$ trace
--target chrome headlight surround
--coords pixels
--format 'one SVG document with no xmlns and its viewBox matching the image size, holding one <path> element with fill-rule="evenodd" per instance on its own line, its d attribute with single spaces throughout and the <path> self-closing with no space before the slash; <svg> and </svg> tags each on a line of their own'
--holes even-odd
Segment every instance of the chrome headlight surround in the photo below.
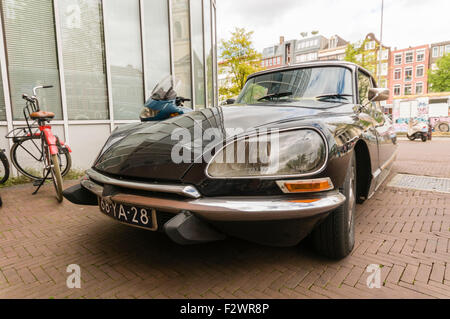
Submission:
<svg viewBox="0 0 450 319">
<path fill-rule="evenodd" d="M 280 136 L 284 133 L 295 131 L 309 130 L 313 131 L 319 135 L 324 146 L 325 152 L 323 162 L 321 166 L 313 171 L 295 174 L 265 175 L 258 175 L 236 176 L 214 176 L 209 173 L 209 169 L 214 163 L 216 157 L 223 152 L 224 152 L 227 147 L 240 141 L 244 139 L 257 137 L 259 134 L 256 133 L 240 137 L 229 142 L 219 149 L 206 166 L 205 170 L 205 174 L 208 178 L 213 179 L 270 179 L 289 178 L 306 177 L 315 175 L 320 173 L 324 170 L 327 165 L 329 156 L 329 149 L 328 142 L 324 134 L 321 130 L 316 127 L 312 126 L 302 126 L 291 128 L 281 129 L 277 132 L 281 135 Z"/>
</svg>

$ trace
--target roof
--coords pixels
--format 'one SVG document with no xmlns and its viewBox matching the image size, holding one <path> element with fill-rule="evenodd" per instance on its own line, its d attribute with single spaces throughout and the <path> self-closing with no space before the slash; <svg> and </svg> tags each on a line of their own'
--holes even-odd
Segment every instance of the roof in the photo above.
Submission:
<svg viewBox="0 0 450 319">
<path fill-rule="evenodd" d="M 313 61 L 311 62 L 307 62 L 284 66 L 258 72 L 252 74 L 247 78 L 251 78 L 255 76 L 282 71 L 299 69 L 307 67 L 326 66 L 341 66 L 350 67 L 351 69 L 355 69 L 358 67 L 363 70 L 364 70 L 368 73 L 371 74 L 369 71 L 358 65 L 352 62 L 344 61 Z"/>
</svg>

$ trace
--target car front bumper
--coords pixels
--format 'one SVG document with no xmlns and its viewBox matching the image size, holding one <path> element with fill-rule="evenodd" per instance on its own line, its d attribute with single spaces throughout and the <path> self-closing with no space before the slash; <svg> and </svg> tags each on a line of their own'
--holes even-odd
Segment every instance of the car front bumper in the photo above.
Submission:
<svg viewBox="0 0 450 319">
<path fill-rule="evenodd" d="M 286 244 L 281 243 L 286 236 L 290 238 L 287 242 L 299 241 L 308 234 L 318 221 L 327 216 L 327 214 L 345 202 L 345 196 L 336 190 L 322 193 L 292 195 L 264 196 L 202 197 L 196 190 L 194 186 L 166 185 L 128 182 L 108 177 L 93 170 L 88 170 L 86 178 L 82 178 L 80 191 L 88 191 L 91 196 L 90 202 L 83 203 L 83 196 L 78 196 L 79 200 L 73 200 L 75 191 L 66 190 L 64 194 L 67 199 L 77 204 L 95 204 L 94 198 L 107 198 L 116 203 L 142 207 L 149 207 L 157 211 L 171 214 L 175 217 L 181 213 L 189 213 L 205 223 L 211 225 L 221 232 L 261 243 L 286 246 Z M 113 187 L 114 191 L 108 190 L 109 185 Z M 262 240 L 254 239 L 262 236 Z M 292 234 L 297 231 L 298 235 Z"/>
</svg>

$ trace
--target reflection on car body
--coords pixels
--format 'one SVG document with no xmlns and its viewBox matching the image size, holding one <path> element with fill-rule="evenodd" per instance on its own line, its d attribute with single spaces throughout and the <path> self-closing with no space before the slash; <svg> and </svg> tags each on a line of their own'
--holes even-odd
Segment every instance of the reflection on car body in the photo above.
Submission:
<svg viewBox="0 0 450 319">
<path fill-rule="evenodd" d="M 317 250 L 331 258 L 342 258 L 350 253 L 354 245 L 354 224 L 355 205 L 371 197 L 387 175 L 396 155 L 396 137 L 391 121 L 385 118 L 379 102 L 386 99 L 387 89 L 376 89 L 376 82 L 368 71 L 352 63 L 327 61 L 307 63 L 259 72 L 250 76 L 235 104 L 196 111 L 156 123 L 137 123 L 121 127 L 114 132 L 81 183 L 65 191 L 65 197 L 77 204 L 98 205 L 98 198 L 121 204 L 155 211 L 159 231 L 163 231 L 174 241 L 181 244 L 197 243 L 223 239 L 225 234 L 268 245 L 293 246 L 310 234 Z M 281 141 L 280 156 L 285 164 L 279 170 L 262 161 L 235 164 L 223 163 L 216 159 L 219 154 L 242 139 L 248 142 L 260 138 L 230 133 L 229 128 L 241 128 L 245 132 L 261 130 L 277 130 Z M 221 133 L 217 140 L 220 146 L 209 161 L 202 159 L 201 154 L 195 154 L 196 161 L 174 163 L 171 157 L 175 141 L 170 136 L 178 128 L 186 128 L 193 133 L 195 124 L 201 122 L 202 131 L 212 128 Z M 212 141 L 193 135 L 189 144 L 199 146 L 204 153 Z"/>
</svg>

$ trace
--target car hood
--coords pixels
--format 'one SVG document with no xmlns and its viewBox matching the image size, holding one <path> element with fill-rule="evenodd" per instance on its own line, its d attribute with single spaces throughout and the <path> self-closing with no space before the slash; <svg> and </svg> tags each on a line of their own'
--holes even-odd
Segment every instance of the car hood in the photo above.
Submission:
<svg viewBox="0 0 450 319">
<path fill-rule="evenodd" d="M 297 120 L 320 117 L 330 113 L 330 108 L 311 108 L 265 105 L 263 106 L 229 106 L 204 109 L 175 117 L 158 123 L 139 123 L 131 125 L 112 134 L 94 165 L 95 170 L 109 174 L 136 180 L 143 180 L 180 181 L 193 164 L 202 164 L 202 153 L 198 151 L 203 149 L 212 142 L 201 137 L 207 128 L 213 128 L 223 133 L 217 141 L 221 143 L 242 131 L 250 131 L 257 128 L 276 128 L 289 126 Z M 190 140 L 184 140 L 182 144 L 194 154 L 190 161 L 178 163 L 173 160 L 174 148 L 177 144 L 180 145 L 180 140 L 171 136 L 173 132 L 184 127 L 190 134 Z M 333 114 L 344 105 L 327 103 L 327 106 L 334 105 Z M 194 125 L 195 122 L 201 125 Z"/>
</svg>

